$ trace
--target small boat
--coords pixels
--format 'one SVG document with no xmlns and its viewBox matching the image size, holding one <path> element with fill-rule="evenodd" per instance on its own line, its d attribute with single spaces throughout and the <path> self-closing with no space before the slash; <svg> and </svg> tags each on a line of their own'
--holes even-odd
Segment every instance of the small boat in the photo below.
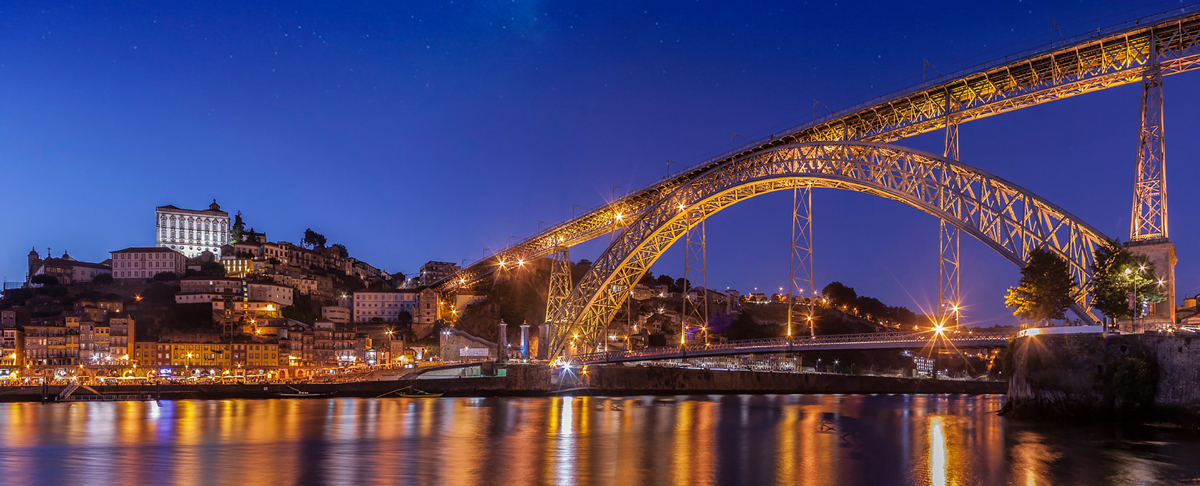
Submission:
<svg viewBox="0 0 1200 486">
<path fill-rule="evenodd" d="M 287 387 L 294 391 L 290 393 L 276 393 L 275 396 L 282 398 L 313 398 L 326 397 L 334 395 L 338 392 L 334 391 L 330 392 L 311 392 L 303 391 L 293 387 L 289 386 Z"/>
<path fill-rule="evenodd" d="M 403 388 L 391 391 L 378 396 L 377 398 L 381 398 L 386 396 L 390 396 L 404 398 L 435 398 L 443 396 L 443 393 L 431 393 L 409 386 Z"/>
<path fill-rule="evenodd" d="M 443 396 L 443 393 L 431 393 L 413 394 L 397 394 L 396 396 L 403 398 L 435 398 Z"/>
</svg>

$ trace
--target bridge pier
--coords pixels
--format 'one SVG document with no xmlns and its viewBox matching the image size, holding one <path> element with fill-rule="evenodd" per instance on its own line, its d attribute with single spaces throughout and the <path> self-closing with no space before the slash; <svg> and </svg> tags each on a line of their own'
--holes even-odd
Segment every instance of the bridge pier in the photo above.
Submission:
<svg viewBox="0 0 1200 486">
<path fill-rule="evenodd" d="M 939 219 L 939 278 L 937 318 L 941 324 L 956 327 L 959 323 L 959 313 L 961 305 L 960 280 L 960 248 L 961 232 L 959 228 L 943 219 Z M 949 119 L 950 107 L 950 97 L 947 91 L 947 115 L 944 157 L 955 161 L 959 161 L 959 121 Z M 957 198 L 953 198 L 943 189 L 939 191 L 939 206 L 944 210 L 956 215 L 961 215 L 961 204 Z M 942 173 L 943 182 L 941 188 L 945 188 L 950 181 L 949 174 Z M 946 322 L 948 313 L 953 322 Z"/>
<path fill-rule="evenodd" d="M 1150 305 L 1146 313 L 1127 330 L 1135 333 L 1175 325 L 1175 285 L 1174 266 L 1177 261 L 1174 245 L 1169 240 L 1165 163 L 1164 105 L 1161 72 L 1158 63 L 1157 43 L 1151 42 L 1150 65 L 1143 75 L 1139 130 L 1136 157 L 1135 181 L 1129 242 L 1126 246 L 1132 253 L 1145 256 L 1154 263 L 1158 278 L 1162 280 L 1166 299 L 1162 302 Z"/>
<path fill-rule="evenodd" d="M 793 188 L 791 248 L 789 262 L 789 277 L 787 327 L 787 335 L 789 339 L 794 335 L 793 325 L 794 309 L 797 298 L 806 298 L 809 303 L 806 322 L 809 327 L 810 337 L 815 335 L 812 300 L 816 296 L 813 267 L 812 208 L 811 194 L 812 190 L 811 185 Z"/>
</svg>

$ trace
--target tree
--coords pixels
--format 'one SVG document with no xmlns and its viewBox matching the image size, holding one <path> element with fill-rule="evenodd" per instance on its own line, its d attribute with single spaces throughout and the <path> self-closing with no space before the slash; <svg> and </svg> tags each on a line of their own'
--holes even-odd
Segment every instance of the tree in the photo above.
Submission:
<svg viewBox="0 0 1200 486">
<path fill-rule="evenodd" d="M 154 275 L 153 280 L 161 282 L 178 280 L 178 275 L 174 272 L 159 272 Z"/>
<path fill-rule="evenodd" d="M 1015 309 L 1013 314 L 1027 320 L 1040 321 L 1065 318 L 1065 311 L 1073 302 L 1071 294 L 1076 282 L 1071 275 L 1067 261 L 1060 256 L 1044 248 L 1036 248 L 1031 251 L 1025 266 L 1021 270 L 1022 275 L 1017 286 L 1009 288 L 1005 299 L 1007 307 Z"/>
<path fill-rule="evenodd" d="M 99 285 L 104 285 L 113 284 L 114 280 L 111 274 L 104 273 L 106 274 L 100 274 L 93 278 L 93 283 Z"/>
<path fill-rule="evenodd" d="M 658 276 L 655 282 L 659 285 L 670 287 L 673 285 L 674 280 L 666 274 Z"/>
<path fill-rule="evenodd" d="M 56 276 L 52 275 L 44 274 L 38 274 L 31 277 L 30 282 L 34 284 L 39 284 L 48 286 L 59 285 L 59 280 Z"/>
<path fill-rule="evenodd" d="M 245 226 L 240 209 L 236 214 L 230 232 L 231 238 L 234 243 L 243 242 L 245 235 Z"/>
<path fill-rule="evenodd" d="M 854 288 L 846 286 L 838 281 L 833 281 L 822 289 L 822 294 L 827 297 L 834 306 L 855 306 L 858 298 Z"/>
<path fill-rule="evenodd" d="M 336 243 L 330 246 L 336 250 L 341 258 L 349 258 L 349 254 L 347 248 L 343 245 L 339 243 Z"/>
<path fill-rule="evenodd" d="M 1095 250 L 1093 263 L 1091 267 L 1094 276 L 1090 290 L 1093 306 L 1107 317 L 1114 319 L 1135 317 L 1134 311 L 1129 308 L 1128 293 L 1135 291 L 1139 310 L 1144 304 L 1161 302 L 1165 298 L 1157 276 L 1154 262 L 1149 260 L 1145 255 L 1134 255 L 1117 240 L 1110 240 Z"/>
<path fill-rule="evenodd" d="M 325 236 L 310 229 L 306 229 L 302 241 L 303 244 L 311 249 L 324 248 L 327 242 L 327 240 Z"/>
</svg>

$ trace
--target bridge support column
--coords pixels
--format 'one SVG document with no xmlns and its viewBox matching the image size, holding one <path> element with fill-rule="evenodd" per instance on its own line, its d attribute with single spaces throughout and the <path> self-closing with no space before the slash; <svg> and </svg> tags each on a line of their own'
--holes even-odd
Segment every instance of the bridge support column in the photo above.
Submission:
<svg viewBox="0 0 1200 486">
<path fill-rule="evenodd" d="M 1161 73 L 1157 64 L 1152 64 L 1143 75 L 1139 130 L 1137 146 L 1135 182 L 1128 249 L 1133 253 L 1147 256 L 1155 265 L 1158 276 L 1163 282 L 1166 300 L 1151 306 L 1139 321 L 1139 330 L 1158 329 L 1175 324 L 1175 303 L 1174 266 L 1177 260 L 1173 243 L 1169 242 L 1169 233 L 1165 168 L 1164 104 Z M 1157 60 L 1156 43 L 1152 42 L 1150 60 Z"/>
<path fill-rule="evenodd" d="M 939 281 L 938 304 L 938 319 L 943 325 L 958 326 L 961 302 L 960 285 L 960 229 L 942 218 L 939 222 Z M 945 142 L 944 157 L 955 161 L 959 160 L 959 130 L 957 121 L 947 121 Z M 957 215 L 961 208 L 943 191 L 938 197 L 942 209 Z M 944 182 L 949 184 L 950 174 L 943 174 Z"/>
<path fill-rule="evenodd" d="M 681 327 L 680 345 L 686 344 L 686 330 L 689 325 L 696 326 L 706 331 L 708 316 L 708 295 L 706 271 L 706 232 L 705 223 L 702 218 L 697 224 L 688 229 L 685 235 L 685 256 L 684 281 L 682 300 Z M 691 301 L 690 294 L 693 290 L 698 294 L 695 302 Z M 607 341 L 607 336 L 603 338 Z"/>
<path fill-rule="evenodd" d="M 787 334 L 789 338 L 794 336 L 793 322 L 794 316 L 794 309 L 800 299 L 806 299 L 809 303 L 804 324 L 808 325 L 810 337 L 815 336 L 812 300 L 816 296 L 813 267 L 813 250 L 812 229 L 811 186 L 793 188 L 792 221 L 792 232 L 789 271 Z"/>
<path fill-rule="evenodd" d="M 520 325 L 521 336 L 520 339 L 520 356 L 524 361 L 529 359 L 529 326 L 527 322 Z"/>
</svg>

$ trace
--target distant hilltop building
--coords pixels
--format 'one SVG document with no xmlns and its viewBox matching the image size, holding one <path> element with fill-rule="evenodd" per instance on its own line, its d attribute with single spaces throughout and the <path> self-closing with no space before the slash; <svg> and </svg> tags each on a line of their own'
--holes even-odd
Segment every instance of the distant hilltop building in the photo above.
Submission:
<svg viewBox="0 0 1200 486">
<path fill-rule="evenodd" d="M 32 249 L 27 256 L 29 272 L 27 276 L 27 283 L 33 276 L 46 274 L 56 277 L 59 283 L 67 285 L 74 283 L 81 283 L 90 282 L 97 276 L 101 274 L 111 274 L 111 268 L 108 261 L 96 263 L 77 261 L 65 252 L 58 258 L 51 257 L 48 249 L 46 259 L 41 259 L 36 250 Z"/>
<path fill-rule="evenodd" d="M 208 210 L 197 210 L 183 209 L 170 205 L 156 207 L 156 246 L 178 251 L 188 258 L 196 258 L 206 251 L 212 254 L 217 261 L 221 258 L 221 247 L 230 243 L 230 215 L 221 209 L 214 199 Z"/>
</svg>

